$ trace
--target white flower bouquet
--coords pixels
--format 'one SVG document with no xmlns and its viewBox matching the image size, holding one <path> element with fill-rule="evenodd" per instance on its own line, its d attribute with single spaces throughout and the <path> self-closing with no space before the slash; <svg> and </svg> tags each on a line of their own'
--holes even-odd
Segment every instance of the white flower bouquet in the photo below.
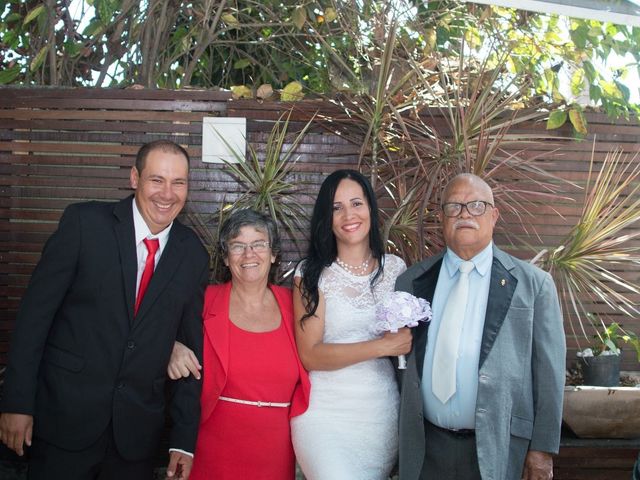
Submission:
<svg viewBox="0 0 640 480">
<path fill-rule="evenodd" d="M 376 322 L 374 326 L 374 332 L 378 335 L 388 332 L 397 332 L 400 328 L 418 326 L 419 322 L 425 322 L 431 320 L 432 312 L 428 301 L 422 298 L 419 298 L 407 292 L 399 291 L 393 291 L 380 302 L 376 306 Z M 406 359 L 404 355 L 398 356 L 398 369 L 406 369 Z"/>
</svg>

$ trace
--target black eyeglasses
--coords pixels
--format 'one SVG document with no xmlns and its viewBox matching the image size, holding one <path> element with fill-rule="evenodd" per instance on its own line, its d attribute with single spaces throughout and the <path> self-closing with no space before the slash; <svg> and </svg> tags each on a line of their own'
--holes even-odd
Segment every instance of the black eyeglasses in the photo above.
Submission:
<svg viewBox="0 0 640 480">
<path fill-rule="evenodd" d="M 476 200 L 465 203 L 459 203 L 453 202 L 442 204 L 442 211 L 446 217 L 456 217 L 460 215 L 464 206 L 471 216 L 482 216 L 486 211 L 487 206 L 494 207 L 494 205 L 489 202 L 479 200 Z"/>
</svg>

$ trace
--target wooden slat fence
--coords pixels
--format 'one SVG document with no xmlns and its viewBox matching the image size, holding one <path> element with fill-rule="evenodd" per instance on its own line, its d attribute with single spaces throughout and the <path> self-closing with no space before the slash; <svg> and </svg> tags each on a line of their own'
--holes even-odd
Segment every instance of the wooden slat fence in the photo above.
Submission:
<svg viewBox="0 0 640 480">
<path fill-rule="evenodd" d="M 314 113 L 344 119 L 338 107 L 313 100 L 291 104 L 245 100 L 232 101 L 229 93 L 192 90 L 171 91 L 136 89 L 114 90 L 30 88 L 0 88 L 0 366 L 4 364 L 16 310 L 45 240 L 53 231 L 64 207 L 70 203 L 86 200 L 116 200 L 129 194 L 128 177 L 137 150 L 141 144 L 158 138 L 168 138 L 185 146 L 193 158 L 188 211 L 203 214 L 215 212 L 222 203 L 234 200 L 243 190 L 221 164 L 206 164 L 201 161 L 202 118 L 206 116 L 247 117 L 247 141 L 262 154 L 273 122 L 293 107 L 290 130 L 296 133 Z M 578 186 L 561 183 L 563 194 L 571 200 L 550 203 L 538 202 L 533 208 L 536 214 L 519 222 L 514 214 L 504 212 L 497 242 L 521 258 L 530 258 L 541 248 L 555 246 L 569 230 L 579 215 L 583 193 L 579 188 L 585 184 L 593 147 L 597 161 L 601 161 L 609 150 L 618 147 L 633 153 L 640 151 L 640 126 L 633 120 L 612 121 L 602 114 L 590 113 L 588 117 L 590 134 L 584 141 L 573 141 L 568 126 L 553 132 L 555 140 L 527 144 L 523 156 L 534 158 L 550 172 Z M 356 168 L 359 146 L 331 133 L 317 121 L 296 152 L 295 179 L 304 191 L 295 199 L 309 211 L 319 185 L 326 174 L 338 168 Z M 519 135 L 543 133 L 545 123 L 528 123 L 511 130 Z M 621 262 L 619 271 L 624 278 L 640 281 L 640 268 Z M 289 238 L 285 243 L 284 263 L 295 262 L 301 255 Z M 638 370 L 634 356 L 628 351 L 624 356 L 623 369 Z M 574 361 L 577 343 L 568 330 L 569 360 Z M 622 323 L 640 333 L 640 319 L 621 319 Z M 533 250 L 509 246 L 509 240 L 522 244 L 523 239 L 534 246 Z M 434 128 L 442 121 L 436 112 L 433 116 Z M 606 312 L 605 306 L 596 305 L 593 312 Z M 538 231 L 539 239 L 529 234 Z"/>
</svg>

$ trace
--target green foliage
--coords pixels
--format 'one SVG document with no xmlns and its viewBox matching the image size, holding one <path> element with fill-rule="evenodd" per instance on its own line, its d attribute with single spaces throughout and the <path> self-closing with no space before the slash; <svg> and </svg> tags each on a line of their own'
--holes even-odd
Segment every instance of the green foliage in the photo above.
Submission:
<svg viewBox="0 0 640 480">
<path fill-rule="evenodd" d="M 543 250 L 532 261 L 551 273 L 558 289 L 565 315 L 573 314 L 583 336 L 588 338 L 587 330 L 594 327 L 590 310 L 591 305 L 606 304 L 611 310 L 629 316 L 640 314 L 637 304 L 628 295 L 640 295 L 640 285 L 634 280 L 626 279 L 615 271 L 620 265 L 640 264 L 640 247 L 629 243 L 640 236 L 640 231 L 637 227 L 640 222 L 640 167 L 636 156 L 629 158 L 619 150 L 608 153 L 599 171 L 595 173 L 593 155 L 587 184 L 583 209 L 579 220 L 559 246 L 552 250 Z M 572 332 L 576 334 L 575 322 L 570 322 Z"/>
<path fill-rule="evenodd" d="M 624 329 L 618 322 L 613 322 L 607 325 L 600 320 L 595 320 L 592 315 L 592 324 L 600 323 L 595 336 L 594 334 L 592 344 L 594 355 L 599 355 L 605 351 L 610 351 L 618 355 L 621 347 L 623 343 L 627 344 L 634 348 L 637 359 L 640 363 L 640 339 L 635 333 Z"/>
<path fill-rule="evenodd" d="M 25 26 L 42 14 L 45 13 L 45 5 L 41 4 L 31 10 L 25 17 L 23 21 L 23 26 Z"/>
<path fill-rule="evenodd" d="M 237 162 L 225 162 L 227 168 L 245 191 L 232 205 L 232 209 L 245 208 L 252 208 L 269 214 L 291 237 L 295 241 L 299 240 L 296 236 L 297 232 L 302 231 L 306 228 L 308 219 L 304 209 L 294 197 L 302 195 L 301 187 L 292 177 L 292 170 L 296 162 L 294 153 L 307 132 L 313 120 L 312 118 L 293 139 L 287 138 L 289 126 L 289 115 L 280 118 L 273 126 L 266 143 L 266 149 L 263 159 L 251 145 L 247 145 L 248 159 L 243 152 L 237 152 L 221 135 L 220 137 L 232 151 Z M 285 150 L 285 140 L 288 145 Z"/>
<path fill-rule="evenodd" d="M 20 73 L 21 68 L 17 65 L 15 65 L 0 72 L 0 85 L 4 85 L 12 83 L 16 79 Z"/>
<path fill-rule="evenodd" d="M 342 65 L 344 79 L 351 79 L 352 88 L 328 99 L 344 110 L 343 119 L 335 119 L 327 126 L 360 148 L 360 167 L 370 178 L 380 201 L 384 237 L 391 249 L 410 263 L 420 260 L 443 247 L 436 215 L 442 187 L 456 173 L 472 172 L 483 177 L 496 189 L 496 200 L 501 208 L 522 218 L 526 216 L 532 198 L 557 198 L 552 176 L 535 166 L 535 157 L 522 154 L 528 142 L 549 138 L 545 133 L 519 136 L 508 133 L 512 125 L 543 119 L 545 112 L 538 109 L 524 109 L 522 99 L 529 82 L 517 75 L 505 76 L 505 64 L 510 57 L 507 51 L 496 62 L 480 61 L 468 54 L 464 42 L 457 58 L 411 58 L 413 39 L 405 37 L 399 24 L 386 22 L 386 14 L 379 14 L 375 35 L 351 69 L 346 62 Z M 395 61 L 405 57 L 407 64 L 401 69 Z"/>
<path fill-rule="evenodd" d="M 220 252 L 217 247 L 219 227 L 232 212 L 239 209 L 251 208 L 269 215 L 278 225 L 281 235 L 290 238 L 301 254 L 301 243 L 305 238 L 300 237 L 300 232 L 307 232 L 309 218 L 306 211 L 300 202 L 301 198 L 305 196 L 304 183 L 295 178 L 292 171 L 296 162 L 295 151 L 306 135 L 313 121 L 313 117 L 295 136 L 289 132 L 289 114 L 280 117 L 274 124 L 268 137 L 264 154 L 257 152 L 251 145 L 247 145 L 248 155 L 237 150 L 220 134 L 220 138 L 232 152 L 237 162 L 225 162 L 227 170 L 244 190 L 234 202 L 224 201 L 218 211 L 210 215 L 190 214 L 191 221 L 210 254 L 212 279 L 216 279 L 222 267 L 222 260 Z"/>
<path fill-rule="evenodd" d="M 564 110 L 555 110 L 550 114 L 548 119 L 546 129 L 556 129 L 564 125 L 567 119 L 567 112 Z"/>
<path fill-rule="evenodd" d="M 582 110 L 579 106 L 575 106 L 569 110 L 569 117 L 570 121 L 574 128 L 576 132 L 582 135 L 587 135 L 587 124 L 586 119 Z"/>
<path fill-rule="evenodd" d="M 303 12 L 308 21 L 317 21 L 313 8 L 298 9 L 297 2 L 262 1 L 212 2 L 201 0 L 183 3 L 170 0 L 143 2 L 132 0 L 82 0 L 60 4 L 54 1 L 10 0 L 0 11 L 0 71 L 19 66 L 19 74 L 8 81 L 16 83 L 79 86 L 115 86 L 136 83 L 150 87 L 179 88 L 187 86 L 214 87 L 228 87 L 232 85 L 270 83 L 279 88 L 293 79 L 300 80 L 313 74 L 314 70 L 297 61 L 298 52 L 291 49 L 287 41 L 301 34 L 292 22 L 284 21 L 296 11 Z M 41 53 L 46 44 L 54 54 L 48 55 Z"/>
<path fill-rule="evenodd" d="M 521 92 L 524 105 L 537 104 L 540 99 L 566 111 L 575 104 L 597 106 L 612 116 L 635 114 L 640 110 L 633 102 L 627 79 L 632 71 L 639 71 L 640 33 L 638 28 L 474 4 L 452 0 L 431 1 L 399 0 L 348 2 L 343 0 L 279 1 L 272 0 L 223 2 L 158 0 L 150 3 L 131 0 L 80 0 L 72 5 L 48 0 L 8 0 L 0 14 L 0 71 L 12 70 L 0 80 L 6 83 L 100 86 L 139 84 L 149 87 L 180 88 L 188 86 L 228 88 L 233 85 L 258 86 L 267 83 L 277 90 L 293 80 L 303 83 L 307 90 L 325 95 L 345 91 L 366 92 L 377 73 L 367 76 L 373 53 L 371 49 L 384 33 L 384 26 L 395 22 L 402 51 L 396 52 L 392 67 L 400 77 L 413 63 L 455 61 L 464 44 L 467 56 L 497 65 L 506 51 L 510 53 L 502 75 L 516 75 L 530 80 L 528 89 Z M 613 54 L 626 58 L 623 64 L 610 72 L 601 65 Z"/>
</svg>

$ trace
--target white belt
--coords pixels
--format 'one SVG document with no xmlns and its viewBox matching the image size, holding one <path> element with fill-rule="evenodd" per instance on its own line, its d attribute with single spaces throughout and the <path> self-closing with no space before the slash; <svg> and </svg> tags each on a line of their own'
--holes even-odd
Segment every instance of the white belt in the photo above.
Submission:
<svg viewBox="0 0 640 480">
<path fill-rule="evenodd" d="M 222 396 L 220 396 L 219 399 L 224 401 L 246 405 L 250 405 L 260 407 L 276 407 L 285 408 L 290 406 L 290 402 L 282 403 L 273 402 L 255 401 L 251 401 L 233 398 Z"/>
</svg>

